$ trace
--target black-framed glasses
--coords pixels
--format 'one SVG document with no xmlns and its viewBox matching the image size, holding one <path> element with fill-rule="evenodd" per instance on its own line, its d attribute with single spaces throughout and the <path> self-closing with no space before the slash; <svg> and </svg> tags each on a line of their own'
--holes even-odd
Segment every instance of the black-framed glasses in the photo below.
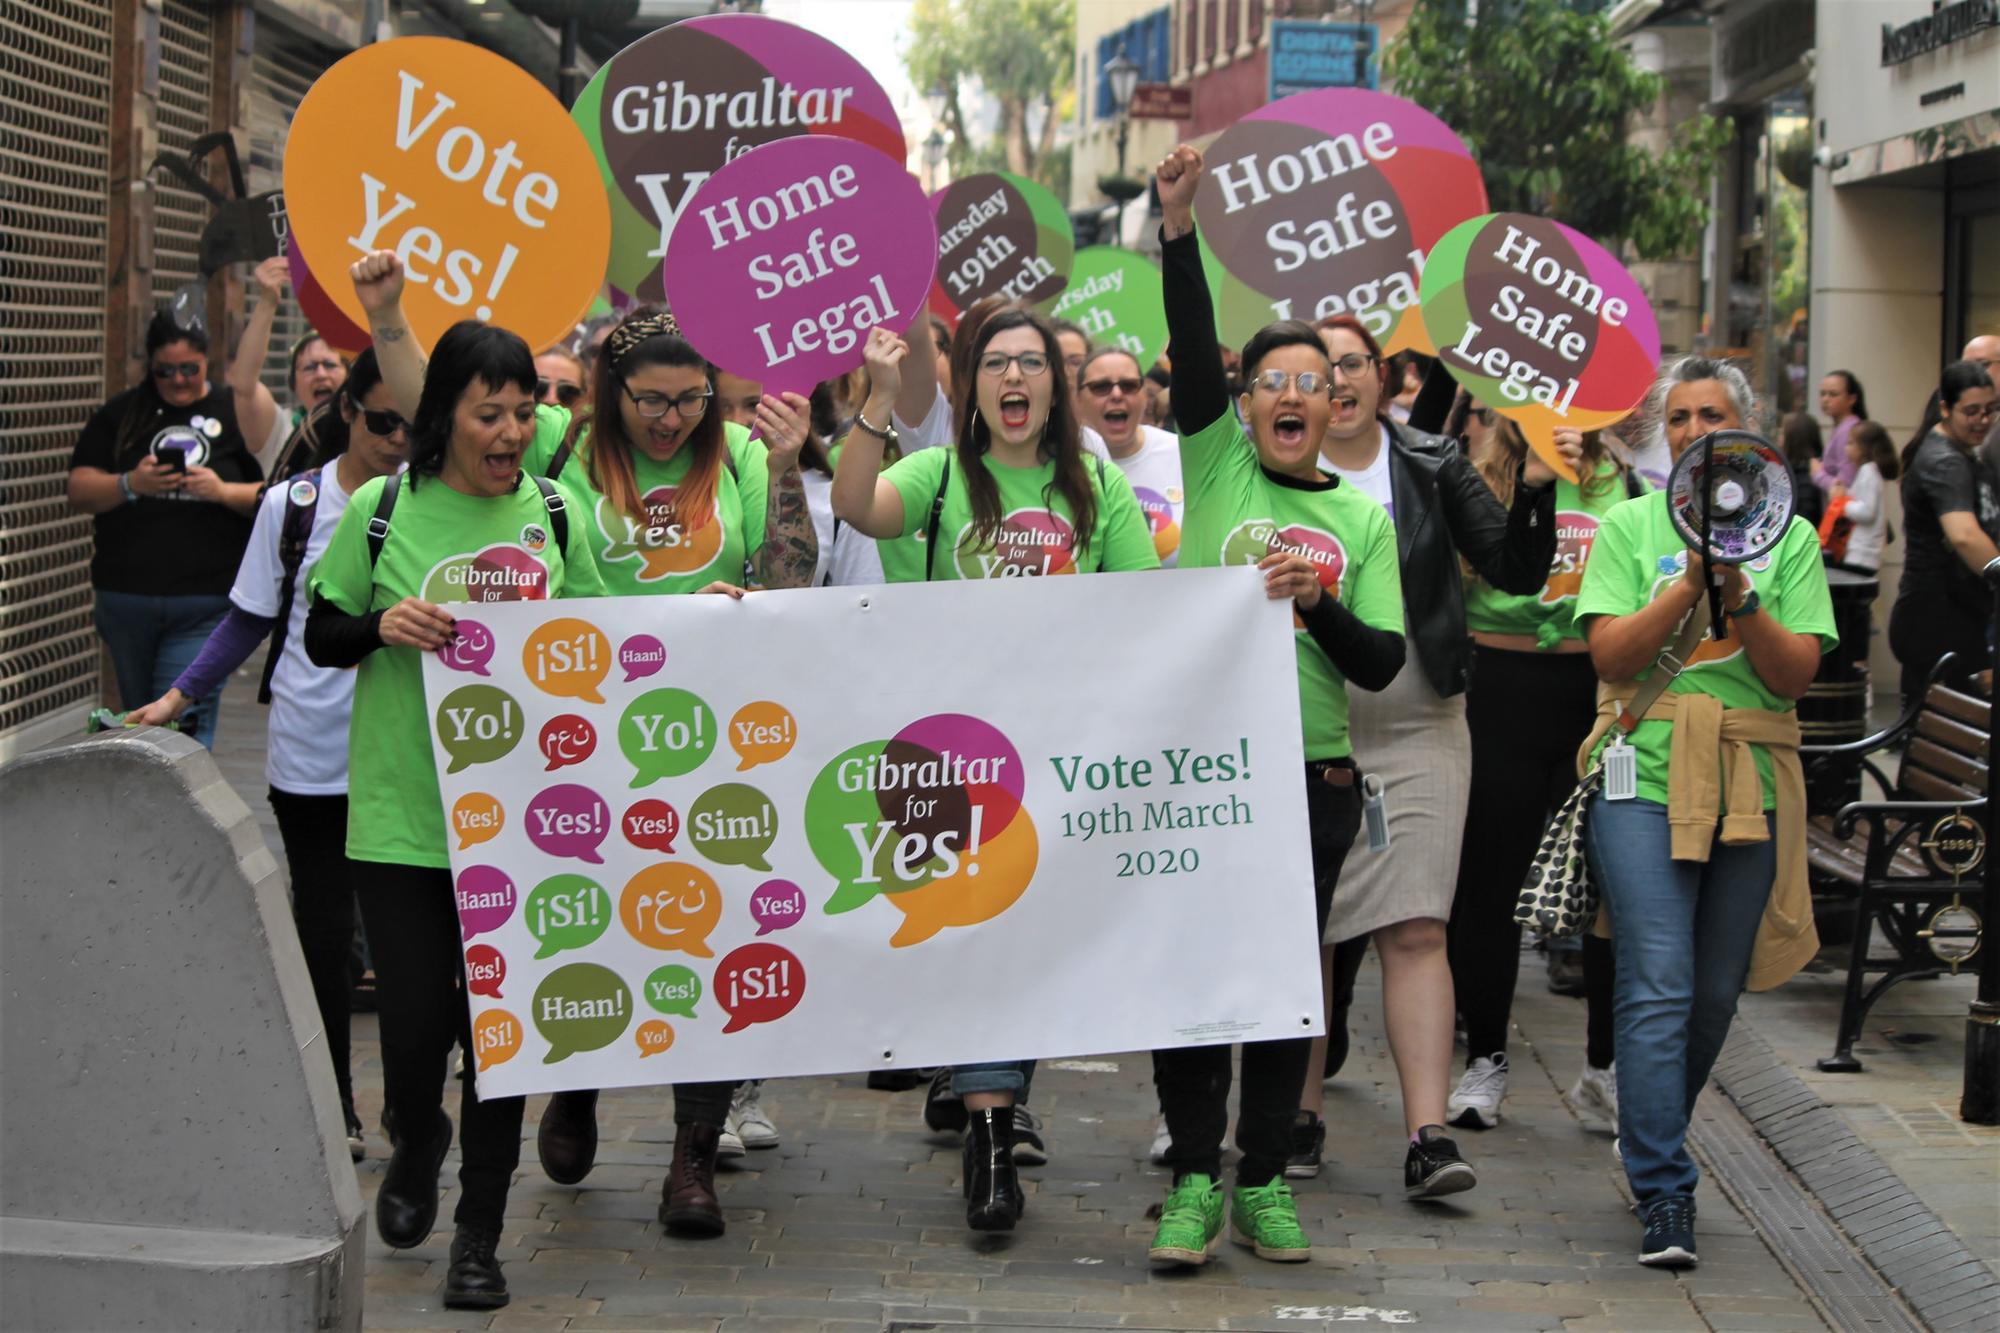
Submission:
<svg viewBox="0 0 2000 1333">
<path fill-rule="evenodd" d="M 413 431 L 412 425 L 396 412 L 389 410 L 366 409 L 357 403 L 355 406 L 367 430 L 375 436 L 386 439 L 401 431 L 407 438 Z"/>
<path fill-rule="evenodd" d="M 1092 396 L 1101 398 L 1109 396 L 1115 390 L 1129 396 L 1137 395 L 1145 382 L 1138 378 L 1102 378 L 1084 382 L 1080 387 Z"/>
<path fill-rule="evenodd" d="M 1337 358 L 1329 358 L 1332 365 L 1350 379 L 1358 377 L 1370 368 L 1378 359 L 1372 355 L 1360 353 L 1350 353 Z"/>
<path fill-rule="evenodd" d="M 1276 369 L 1261 371 L 1252 381 L 1252 388 L 1274 395 L 1282 395 L 1290 385 L 1296 384 L 1300 394 L 1307 397 L 1330 393 L 1331 385 L 1327 378 L 1314 371 L 1291 373 Z"/>
<path fill-rule="evenodd" d="M 152 365 L 151 374 L 156 380 L 167 381 L 182 379 L 199 379 L 204 373 L 204 363 L 199 361 L 173 363 L 157 362 Z"/>
<path fill-rule="evenodd" d="M 621 380 L 620 385 L 642 418 L 657 419 L 665 417 L 670 408 L 676 411 L 682 421 L 697 419 L 704 414 L 713 395 L 713 389 L 690 391 L 674 397 L 653 393 L 634 393 L 628 384 Z"/>
<path fill-rule="evenodd" d="M 1004 377 L 1011 365 L 1017 364 L 1023 376 L 1033 378 L 1047 373 L 1050 366 L 1050 359 L 1044 353 L 1032 352 L 1012 355 L 996 352 L 989 352 L 982 355 L 977 364 L 980 374 L 994 378 Z"/>
<path fill-rule="evenodd" d="M 1967 405 L 1952 409 L 1956 411 L 1961 411 L 1968 417 L 1974 419 L 1985 419 L 2000 415 L 2000 402 L 1990 402 L 1984 405 Z"/>
<path fill-rule="evenodd" d="M 565 408 L 571 407 L 582 397 L 583 389 L 577 384 L 539 379 L 536 381 L 535 396 L 538 401 L 547 401 L 553 393 L 555 401 Z"/>
</svg>

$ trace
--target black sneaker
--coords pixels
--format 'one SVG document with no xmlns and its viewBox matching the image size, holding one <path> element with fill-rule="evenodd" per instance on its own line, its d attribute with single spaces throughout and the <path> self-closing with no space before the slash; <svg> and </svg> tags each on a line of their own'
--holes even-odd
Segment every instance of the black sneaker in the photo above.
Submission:
<svg viewBox="0 0 2000 1333">
<path fill-rule="evenodd" d="M 1292 1151 L 1283 1168 L 1285 1178 L 1298 1179 L 1316 1178 L 1321 1172 L 1326 1135 L 1325 1119 L 1309 1111 L 1301 1110 L 1292 1128 Z"/>
<path fill-rule="evenodd" d="M 924 1123 L 935 1133 L 952 1136 L 955 1141 L 964 1134 L 970 1119 L 962 1100 L 951 1092 L 951 1069 L 946 1067 L 937 1070 L 930 1083 L 923 1109 Z"/>
<path fill-rule="evenodd" d="M 1434 1198 L 1472 1189 L 1477 1183 L 1475 1171 L 1460 1155 L 1453 1140 L 1445 1134 L 1443 1126 L 1429 1125 L 1421 1128 L 1416 1141 L 1410 1144 L 1405 1159 L 1405 1181 L 1406 1199 Z"/>
<path fill-rule="evenodd" d="M 1014 1139 L 1011 1152 L 1012 1158 L 1017 1166 L 1042 1166 L 1048 1163 L 1048 1151 L 1039 1119 L 1025 1106 L 1017 1104 L 1015 1108 Z"/>
<path fill-rule="evenodd" d="M 1694 1233 L 1695 1205 L 1692 1198 L 1674 1197 L 1658 1201 L 1647 1211 L 1639 1261 L 1642 1265 L 1673 1268 L 1692 1267 L 1698 1263 Z"/>
</svg>

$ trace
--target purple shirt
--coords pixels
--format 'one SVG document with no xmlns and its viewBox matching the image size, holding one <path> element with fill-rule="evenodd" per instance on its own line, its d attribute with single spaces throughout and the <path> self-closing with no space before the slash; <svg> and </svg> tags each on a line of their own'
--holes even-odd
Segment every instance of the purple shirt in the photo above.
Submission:
<svg viewBox="0 0 2000 1333">
<path fill-rule="evenodd" d="M 1860 419 L 1851 413 L 1831 429 L 1822 459 L 1822 472 L 1816 480 L 1821 489 L 1830 491 L 1835 484 L 1851 485 L 1857 468 L 1847 454 L 1847 440 Z"/>
</svg>

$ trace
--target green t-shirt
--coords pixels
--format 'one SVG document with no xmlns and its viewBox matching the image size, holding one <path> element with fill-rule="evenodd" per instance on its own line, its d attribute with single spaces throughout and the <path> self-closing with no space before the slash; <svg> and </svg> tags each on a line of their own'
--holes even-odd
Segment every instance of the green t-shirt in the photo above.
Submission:
<svg viewBox="0 0 2000 1333">
<path fill-rule="evenodd" d="M 579 514 L 607 594 L 616 596 L 692 593 L 717 580 L 744 585 L 746 559 L 764 546 L 766 535 L 768 472 L 766 447 L 735 423 L 725 423 L 724 442 L 730 456 L 717 475 L 714 504 L 706 520 L 693 526 L 666 523 L 666 512 L 692 464 L 692 452 L 684 449 L 665 464 L 633 451 L 635 479 L 653 524 L 644 527 L 593 489 L 584 457 L 573 457 L 556 480 Z"/>
<path fill-rule="evenodd" d="M 1556 491 L 1558 544 L 1547 583 L 1539 593 L 1522 595 L 1500 591 L 1475 574 L 1469 576 L 1464 594 L 1468 629 L 1484 633 L 1534 636 L 1541 651 L 1552 651 L 1564 640 L 1582 641 L 1572 613 L 1585 567 L 1603 515 L 1630 497 L 1623 472 L 1614 460 L 1604 459 L 1597 472 L 1598 488 L 1588 493 L 1576 483 L 1558 477 Z M 1651 488 L 1635 473 L 1633 477 L 1642 495 Z"/>
<path fill-rule="evenodd" d="M 567 432 L 571 421 L 571 412 L 555 404 L 537 404 L 534 435 L 523 453 L 521 465 L 524 471 L 532 475 L 545 475 L 547 467 Z"/>
<path fill-rule="evenodd" d="M 549 513 L 538 489 L 526 479 L 504 497 L 476 497 L 454 490 L 434 476 L 412 483 L 405 476 L 379 560 L 370 568 L 367 529 L 379 502 L 384 479 L 370 480 L 353 495 L 309 580 L 310 593 L 353 615 L 386 609 L 412 595 L 440 605 L 600 596 L 604 591 L 572 509 L 566 551 L 554 552 Z M 385 645 L 368 654 L 358 669 L 350 730 L 348 854 L 352 859 L 429 867 L 448 866 L 446 826 L 436 774 L 418 649 Z"/>
<path fill-rule="evenodd" d="M 1195 568 L 1257 563 L 1274 550 L 1294 551 L 1312 560 L 1323 588 L 1372 628 L 1403 634 L 1404 612 L 1395 532 L 1384 508 L 1355 487 L 1330 477 L 1318 484 L 1267 473 L 1233 412 L 1226 412 L 1202 431 L 1181 437 L 1185 529 L 1178 567 Z M 1313 760 L 1350 756 L 1346 680 L 1294 615 L 1295 639 L 1306 759 Z"/>
<path fill-rule="evenodd" d="M 1624 616 L 1642 609 L 1685 572 L 1688 551 L 1670 520 L 1664 495 L 1658 493 L 1618 503 L 1601 519 L 1574 612 L 1579 625 L 1594 615 Z M 1759 594 L 1760 611 L 1793 632 L 1819 636 L 1823 653 L 1839 644 L 1816 528 L 1796 515 L 1777 548 L 1742 567 L 1748 585 Z M 1731 624 L 1724 641 L 1705 637 L 1682 673 L 1667 686 L 1670 694 L 1706 693 L 1719 699 L 1726 708 L 1753 708 L 1779 712 L 1793 712 L 1795 701 L 1775 695 L 1758 676 Z M 1636 751 L 1638 798 L 1665 804 L 1672 726 L 1664 719 L 1643 720 L 1631 741 Z M 1766 810 L 1776 806 L 1771 757 L 1764 746 L 1752 747 L 1764 789 Z M 1705 597 L 1695 614 L 1709 615 Z M 1655 669 L 1651 665 L 1636 678 L 1642 682 Z"/>
<path fill-rule="evenodd" d="M 997 485 L 1003 519 L 993 543 L 981 548 L 971 544 L 972 509 L 954 449 L 926 448 L 904 456 L 882 474 L 901 494 L 904 512 L 902 540 L 881 542 L 885 576 L 890 582 L 923 581 L 926 573 L 925 543 L 933 501 L 943 480 L 945 496 L 938 529 L 941 550 L 929 562 L 930 578 L 944 580 L 1158 569 L 1159 563 L 1146 518 L 1123 471 L 1090 457 L 1084 464 L 1099 505 L 1095 531 L 1079 553 L 1071 510 L 1060 494 L 1049 491 L 1056 469 L 1052 461 L 1030 469 L 1000 465 L 990 457 L 982 461 Z"/>
</svg>

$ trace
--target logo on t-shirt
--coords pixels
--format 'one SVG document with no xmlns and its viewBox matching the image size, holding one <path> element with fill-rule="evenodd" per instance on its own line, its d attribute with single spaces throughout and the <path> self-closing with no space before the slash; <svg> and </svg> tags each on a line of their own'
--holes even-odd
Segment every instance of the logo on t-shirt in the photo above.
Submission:
<svg viewBox="0 0 2000 1333">
<path fill-rule="evenodd" d="M 1538 599 L 1541 605 L 1553 605 L 1574 599 L 1579 593 L 1584 569 L 1598 530 L 1598 519 L 1591 514 L 1577 511 L 1559 511 L 1556 518 L 1558 540 L 1549 578 Z"/>
<path fill-rule="evenodd" d="M 187 425 L 174 425 L 163 428 L 153 438 L 148 447 L 150 454 L 157 459 L 163 449 L 177 449 L 183 452 L 186 467 L 207 467 L 211 454 L 210 440 L 201 431 L 200 424 L 207 419 L 196 417 Z"/>
<path fill-rule="evenodd" d="M 523 526 L 520 535 L 520 545 L 529 552 L 538 554 L 543 551 L 548 542 L 548 533 L 541 524 L 531 522 Z"/>
<path fill-rule="evenodd" d="M 641 499 L 649 520 L 643 526 L 603 497 L 597 501 L 598 524 L 606 536 L 605 559 L 614 562 L 639 560 L 643 566 L 636 576 L 641 583 L 701 572 L 716 562 L 725 546 L 726 528 L 715 508 L 700 525 L 691 527 L 673 516 L 673 504 L 678 488 L 666 485 L 646 492 Z"/>
<path fill-rule="evenodd" d="M 425 579 L 422 597 L 434 603 L 546 600 L 549 594 L 549 571 L 543 561 L 514 544 L 494 544 L 474 553 L 450 557 L 438 563 Z"/>
<path fill-rule="evenodd" d="M 1687 670 L 1726 663 L 1742 654 L 1742 644 L 1733 620 L 1725 618 L 1725 638 L 1720 640 L 1714 639 L 1712 624 L 1685 666 Z M 1655 600 L 1686 570 L 1687 554 L 1684 550 L 1671 557 L 1661 556 L 1660 563 L 1663 567 L 1671 561 L 1675 571 L 1669 576 L 1656 579 L 1648 599 Z M 1756 584 L 1749 571 L 1768 569 L 1771 560 L 1767 555 L 1744 566 L 1746 586 L 1754 589 Z M 1696 607 L 1695 614 L 1707 620 L 1711 614 L 1705 597 Z"/>
<path fill-rule="evenodd" d="M 1178 497 L 1178 488 L 1172 488 L 1164 495 L 1150 488 L 1134 485 L 1134 494 L 1148 523 L 1157 555 L 1163 563 L 1177 551 L 1181 534 L 1175 519 L 1172 501 Z"/>
<path fill-rule="evenodd" d="M 960 577 L 969 579 L 1075 574 L 1075 531 L 1068 519 L 1048 509 L 1027 508 L 1008 513 L 1002 520 L 989 548 L 972 548 L 972 523 L 967 523 L 959 533 L 953 552 Z"/>
<path fill-rule="evenodd" d="M 1223 565 L 1256 564 L 1273 552 L 1304 555 L 1312 564 L 1321 587 L 1338 598 L 1346 563 L 1344 545 L 1330 532 L 1301 525 L 1280 528 L 1270 519 L 1255 519 L 1242 522 L 1225 538 L 1221 559 Z M 1295 628 L 1303 629 L 1303 620 L 1294 612 Z"/>
</svg>

